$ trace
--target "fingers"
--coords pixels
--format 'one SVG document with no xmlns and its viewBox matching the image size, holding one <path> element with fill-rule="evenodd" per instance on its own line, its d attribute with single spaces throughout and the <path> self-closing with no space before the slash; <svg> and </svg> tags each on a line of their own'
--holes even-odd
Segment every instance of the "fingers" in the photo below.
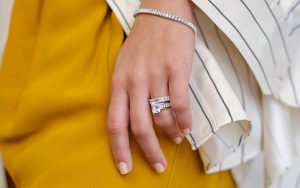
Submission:
<svg viewBox="0 0 300 188">
<path fill-rule="evenodd" d="M 188 77 L 184 73 L 179 71 L 175 73 L 170 76 L 169 85 L 169 89 L 171 100 L 171 107 L 176 117 L 176 120 L 180 129 L 185 135 L 189 134 L 192 128 L 192 117 L 189 100 L 188 83 Z"/>
<path fill-rule="evenodd" d="M 161 128 L 173 139 L 176 144 L 180 144 L 183 138 L 183 136 L 177 126 L 174 115 L 171 109 L 170 108 L 162 110 L 160 113 L 154 113 L 153 116 L 154 121 L 157 126 Z M 167 96 L 169 95 L 168 88 L 168 82 L 167 77 L 159 76 L 155 76 L 155 79 L 150 83 L 152 84 L 150 88 L 151 98 L 154 98 L 162 96 Z"/>
<path fill-rule="evenodd" d="M 108 114 L 108 128 L 111 145 L 113 156 L 116 164 L 121 174 L 127 174 L 132 168 L 132 161 L 130 149 L 129 145 L 128 130 L 129 115 L 128 102 L 128 97 L 125 91 L 117 87 L 112 84 L 112 88 L 110 104 Z"/>
<path fill-rule="evenodd" d="M 162 76 L 156 76 L 149 83 L 146 76 L 137 71 L 129 80 L 112 81 L 112 88 L 110 105 L 108 115 L 108 127 L 113 156 L 116 164 L 121 174 L 125 174 L 132 170 L 132 159 L 129 145 L 128 128 L 129 117 L 132 132 L 143 152 L 146 158 L 153 168 L 159 173 L 163 172 L 167 166 L 167 162 L 159 144 L 153 128 L 152 115 L 148 101 L 149 97 L 149 91 L 151 91 L 152 98 L 170 95 L 171 99 L 171 109 L 165 109 L 157 114 L 153 114 L 153 119 L 158 126 L 164 129 L 169 136 L 177 143 L 182 142 L 183 134 L 189 134 L 192 127 L 191 112 L 189 104 L 188 81 L 188 77 L 183 74 L 177 73 L 165 76 L 167 74 L 157 74 Z M 124 81 L 127 82 L 126 88 L 119 87 Z"/>
<path fill-rule="evenodd" d="M 136 83 L 129 89 L 130 93 L 130 111 L 131 129 L 133 134 L 140 146 L 146 158 L 150 164 L 156 171 L 158 174 L 164 171 L 167 165 L 167 163 L 159 144 L 152 125 L 152 119 L 150 109 L 148 102 L 149 96 L 149 91 L 148 86 L 139 83 L 147 83 L 140 79 L 137 79 Z"/>
</svg>

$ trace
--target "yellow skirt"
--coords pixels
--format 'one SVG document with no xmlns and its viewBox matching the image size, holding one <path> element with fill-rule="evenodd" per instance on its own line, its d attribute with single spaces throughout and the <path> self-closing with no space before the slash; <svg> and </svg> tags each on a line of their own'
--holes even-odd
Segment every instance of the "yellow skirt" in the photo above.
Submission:
<svg viewBox="0 0 300 188">
<path fill-rule="evenodd" d="M 133 171 L 125 176 L 120 175 L 115 167 L 111 153 L 106 125 L 107 112 L 110 93 L 110 80 L 113 70 L 115 58 L 124 38 L 123 32 L 116 18 L 108 7 L 104 0 L 62 0 L 58 1 L 50 0 L 16 0 L 12 16 L 9 36 L 0 73 L 0 148 L 5 166 L 15 185 L 22 188 L 76 188 L 111 188 L 118 187 L 127 188 L 153 187 L 157 188 L 204 187 L 209 188 L 218 187 L 235 187 L 229 171 L 210 175 L 205 175 L 202 170 L 201 161 L 196 152 L 191 151 L 190 146 L 186 140 L 179 146 L 173 143 L 161 130 L 157 130 L 157 134 L 164 152 L 168 161 L 168 166 L 165 172 L 159 175 L 154 172 L 147 163 L 138 147 L 137 143 L 131 138 L 131 146 L 133 157 Z"/>
</svg>

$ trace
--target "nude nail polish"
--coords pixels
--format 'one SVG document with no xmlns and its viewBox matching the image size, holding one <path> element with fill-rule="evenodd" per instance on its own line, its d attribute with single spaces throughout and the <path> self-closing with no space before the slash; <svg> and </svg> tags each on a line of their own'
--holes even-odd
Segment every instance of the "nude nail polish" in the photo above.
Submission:
<svg viewBox="0 0 300 188">
<path fill-rule="evenodd" d="M 174 141 L 176 144 L 180 144 L 182 142 L 182 138 L 180 137 L 176 137 L 175 139 L 174 137 Z"/>
<path fill-rule="evenodd" d="M 128 167 L 125 162 L 121 162 L 118 164 L 118 168 L 121 174 L 127 174 L 128 172 Z"/>
<path fill-rule="evenodd" d="M 160 163 L 156 163 L 153 165 L 157 173 L 162 173 L 165 169 L 165 167 Z"/>
<path fill-rule="evenodd" d="M 183 133 L 186 135 L 190 133 L 192 131 L 188 128 L 187 128 L 183 130 Z"/>
</svg>

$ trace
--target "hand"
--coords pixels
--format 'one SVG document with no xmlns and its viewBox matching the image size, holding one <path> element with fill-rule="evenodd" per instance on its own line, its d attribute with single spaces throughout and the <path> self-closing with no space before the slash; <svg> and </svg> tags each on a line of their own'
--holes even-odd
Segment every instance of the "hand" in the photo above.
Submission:
<svg viewBox="0 0 300 188">
<path fill-rule="evenodd" d="M 141 14 L 136 17 L 135 22 L 131 31 L 120 51 L 118 55 L 112 80 L 111 91 L 111 98 L 108 115 L 108 127 L 113 155 L 117 166 L 121 174 L 127 174 L 132 168 L 132 160 L 129 145 L 128 128 L 130 120 L 131 130 L 134 136 L 151 166 L 159 173 L 163 172 L 167 165 L 167 163 L 156 136 L 153 127 L 153 119 L 157 126 L 163 128 L 170 137 L 178 144 L 182 141 L 184 135 L 190 133 L 192 126 L 191 113 L 189 102 L 188 82 L 190 77 L 195 43 L 195 37 L 193 31 L 185 25 L 176 22 L 152 15 Z M 192 6 L 189 0 L 143 0 L 141 7 L 161 10 L 192 20 Z M 157 114 L 152 115 L 148 99 L 169 95 L 171 98 L 171 108 L 165 109 Z"/>
</svg>

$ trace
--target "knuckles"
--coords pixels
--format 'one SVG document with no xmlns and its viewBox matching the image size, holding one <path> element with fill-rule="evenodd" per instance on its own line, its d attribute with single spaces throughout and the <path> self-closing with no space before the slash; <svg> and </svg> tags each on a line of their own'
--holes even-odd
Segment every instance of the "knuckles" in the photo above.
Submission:
<svg viewBox="0 0 300 188">
<path fill-rule="evenodd" d="M 186 112 L 189 110 L 189 107 L 187 103 L 183 102 L 175 102 L 172 104 L 172 108 L 175 112 L 176 113 L 178 114 Z"/>
<path fill-rule="evenodd" d="M 131 122 L 131 130 L 134 136 L 139 139 L 141 138 L 142 139 L 149 135 L 149 130 L 146 128 L 144 127 L 150 127 L 153 125 L 149 126 L 151 125 L 145 125 L 145 122 L 144 124 L 136 122 L 132 121 L 134 122 Z"/>
<path fill-rule="evenodd" d="M 144 82 L 146 78 L 145 79 L 145 75 L 141 70 L 139 71 L 132 71 L 128 76 L 128 81 L 130 86 L 137 86 Z"/>
<path fill-rule="evenodd" d="M 121 70 L 120 67 L 117 72 L 115 72 L 112 78 L 112 85 L 118 85 L 121 83 L 127 82 L 127 84 L 132 86 L 139 85 L 150 79 L 158 77 L 165 77 L 166 75 L 177 74 L 181 74 L 187 75 L 185 74 L 189 72 L 190 68 L 189 64 L 179 59 L 176 59 L 173 57 L 166 56 L 161 60 L 153 62 L 149 62 L 149 60 L 139 60 L 141 61 L 134 60 L 134 62 L 132 62 L 128 63 L 128 66 L 122 66 Z"/>
<path fill-rule="evenodd" d="M 154 78 L 159 76 L 160 75 L 164 74 L 164 68 L 161 66 L 154 66 L 149 69 L 149 73 L 148 74 L 150 78 Z"/>
<path fill-rule="evenodd" d="M 124 82 L 124 76 L 122 74 L 114 73 L 113 77 L 112 75 L 111 84 L 112 88 L 117 88 L 123 84 Z"/>
<path fill-rule="evenodd" d="M 109 118 L 107 122 L 108 126 L 107 126 L 109 134 L 112 136 L 119 136 L 123 132 L 121 124 L 117 122 L 114 118 Z"/>
<path fill-rule="evenodd" d="M 149 151 L 144 151 L 144 153 L 146 157 L 150 163 L 154 163 L 158 161 L 160 156 L 158 153 L 156 153 Z"/>
<path fill-rule="evenodd" d="M 157 126 L 162 127 L 168 127 L 172 124 L 172 120 L 171 119 L 167 117 L 162 115 L 163 114 L 158 114 L 154 116 L 154 120 Z"/>
</svg>

